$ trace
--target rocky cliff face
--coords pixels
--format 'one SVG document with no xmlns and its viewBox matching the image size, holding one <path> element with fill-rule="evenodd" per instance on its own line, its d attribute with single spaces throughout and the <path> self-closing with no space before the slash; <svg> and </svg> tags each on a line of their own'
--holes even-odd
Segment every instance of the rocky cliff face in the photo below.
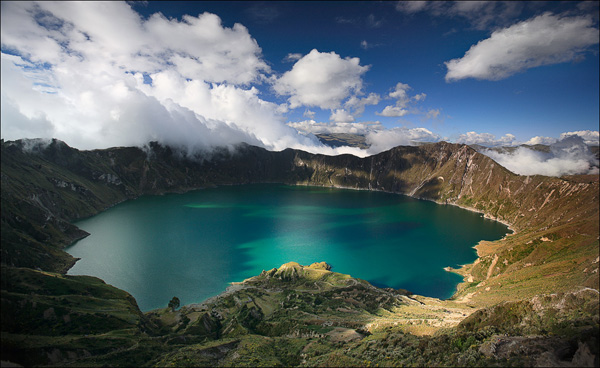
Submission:
<svg viewBox="0 0 600 368">
<path fill-rule="evenodd" d="M 72 225 L 70 221 L 95 214 L 122 201 L 143 195 L 185 191 L 217 185 L 274 182 L 290 184 L 328 186 L 387 191 L 464 207 L 509 224 L 516 232 L 497 242 L 481 242 L 477 248 L 480 259 L 455 271 L 466 277 L 455 297 L 444 306 L 468 311 L 455 324 L 475 309 L 509 301 L 517 302 L 542 294 L 579 292 L 588 289 L 597 296 L 598 284 L 598 176 L 578 176 L 558 178 L 515 175 L 470 147 L 442 142 L 415 147 L 398 147 L 367 158 L 344 155 L 332 157 L 291 150 L 273 152 L 247 145 L 190 156 L 185 153 L 153 143 L 144 148 L 124 147 L 90 151 L 78 151 L 57 140 L 49 142 L 23 140 L 1 143 L 2 174 L 1 243 L 3 280 L 2 319 L 21 319 L 19 305 L 43 305 L 45 309 L 39 320 L 53 322 L 50 309 L 61 318 L 77 316 L 82 323 L 95 324 L 95 315 L 68 307 L 69 300 L 79 298 L 87 292 L 67 285 L 80 285 L 62 276 L 75 260 L 61 249 L 86 234 Z M 116 329 L 131 329 L 134 324 L 139 333 L 173 333 L 161 331 L 161 322 L 142 316 L 130 297 L 111 290 L 114 301 L 95 300 L 98 308 L 109 310 Z M 224 329 L 220 319 L 209 313 L 193 323 L 197 336 L 213 339 L 228 331 L 234 335 L 243 329 L 252 336 L 255 326 L 231 324 L 231 331 Z M 300 265 L 289 265 L 274 272 L 294 284 L 306 273 Z M 267 311 L 258 304 L 239 311 L 239 318 L 263 321 Z M 35 279 L 48 280 L 45 288 L 31 290 L 31 280 Z M 196 321 L 196 313 L 166 324 L 181 327 L 186 318 Z M 380 304 L 372 310 L 363 308 L 366 320 L 376 314 Z M 81 331 L 88 327 L 73 323 Z M 344 310 L 352 310 L 350 306 L 339 305 Z M 313 358 L 313 364 L 326 362 Z M 45 298 L 34 297 L 43 291 Z M 19 328 L 12 326 L 11 335 Z M 395 321 L 405 318 L 398 314 Z M 358 333 L 357 340 L 366 337 Z"/>
</svg>

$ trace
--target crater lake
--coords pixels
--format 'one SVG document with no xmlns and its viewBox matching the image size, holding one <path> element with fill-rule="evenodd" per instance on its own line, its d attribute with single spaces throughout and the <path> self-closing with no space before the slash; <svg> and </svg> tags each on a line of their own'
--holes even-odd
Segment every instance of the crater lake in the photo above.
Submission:
<svg viewBox="0 0 600 368">
<path fill-rule="evenodd" d="M 442 205 L 401 195 L 381 192 L 270 184 L 236 186 L 224 186 L 177 194 L 146 196 L 119 204 L 97 215 L 74 223 L 91 234 L 68 248 L 68 253 L 80 259 L 67 274 L 95 276 L 132 294 L 142 311 L 165 307 L 174 295 L 184 304 L 197 303 L 223 292 L 230 282 L 240 281 L 291 261 L 306 265 L 323 260 L 332 266 L 332 270 L 366 280 L 377 286 L 405 289 L 417 294 L 444 299 L 451 297 L 462 278 L 443 269 L 473 262 L 477 257 L 474 247 L 480 240 L 498 240 L 510 230 L 501 223 L 484 218 L 480 214 L 449 205 Z"/>
</svg>

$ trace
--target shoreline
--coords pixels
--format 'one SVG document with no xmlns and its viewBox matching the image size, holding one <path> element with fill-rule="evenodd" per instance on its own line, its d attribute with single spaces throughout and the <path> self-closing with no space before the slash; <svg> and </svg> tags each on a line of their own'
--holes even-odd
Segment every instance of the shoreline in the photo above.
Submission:
<svg viewBox="0 0 600 368">
<path fill-rule="evenodd" d="M 518 233 L 518 230 L 515 229 L 512 224 L 504 220 L 499 219 L 495 218 L 481 210 L 479 210 L 475 208 L 466 207 L 455 203 L 443 203 L 437 202 L 435 203 L 442 204 L 446 204 L 455 206 L 463 209 L 466 210 L 477 213 L 482 214 L 485 219 L 487 219 L 498 222 L 506 226 L 513 233 L 509 234 L 508 233 L 502 238 L 498 240 L 500 240 L 504 239 L 509 235 L 514 235 Z"/>
<path fill-rule="evenodd" d="M 485 219 L 487 219 L 498 222 L 506 226 L 513 233 L 508 235 L 518 234 L 518 232 L 513 226 L 512 224 L 507 221 L 495 218 L 481 210 L 474 208 L 468 207 L 452 202 L 442 202 L 431 199 L 414 196 L 407 194 L 403 193 L 384 190 L 372 188 L 364 188 L 350 187 L 334 185 L 329 186 L 321 185 L 313 185 L 301 183 L 297 184 L 288 184 L 290 185 L 294 185 L 310 187 L 311 186 L 322 188 L 327 188 L 344 189 L 362 191 L 372 191 L 405 196 L 410 198 L 432 202 L 441 205 L 449 205 L 457 207 L 472 212 L 482 214 Z"/>
</svg>

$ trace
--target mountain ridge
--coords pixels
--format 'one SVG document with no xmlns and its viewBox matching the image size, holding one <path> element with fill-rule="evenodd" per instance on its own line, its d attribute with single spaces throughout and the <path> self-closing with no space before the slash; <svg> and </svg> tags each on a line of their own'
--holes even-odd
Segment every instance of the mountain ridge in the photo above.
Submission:
<svg viewBox="0 0 600 368">
<path fill-rule="evenodd" d="M 277 153 L 242 144 L 233 150 L 214 151 L 210 156 L 189 157 L 157 143 L 150 143 L 146 149 L 127 147 L 89 151 L 79 151 L 56 139 L 44 148 L 23 151 L 26 141 L 3 143 L 3 198 L 11 193 L 26 192 L 27 188 L 12 188 L 18 180 L 8 181 L 12 168 L 20 165 L 34 170 L 47 162 L 48 173 L 35 172 L 36 179 L 28 181 L 27 186 L 34 186 L 35 195 L 30 198 L 19 197 L 21 207 L 27 206 L 35 209 L 37 223 L 26 226 L 35 229 L 50 227 L 37 236 L 41 238 L 50 234 L 64 246 L 84 235 L 68 222 L 92 215 L 117 203 L 144 194 L 156 194 L 185 191 L 222 184 L 242 184 L 264 182 L 275 182 L 298 185 L 311 185 L 386 191 L 458 206 L 482 213 L 487 217 L 508 224 L 517 233 L 503 240 L 518 237 L 522 229 L 537 229 L 543 238 L 553 233 L 546 230 L 598 218 L 598 181 L 588 176 L 585 182 L 553 177 L 516 175 L 467 146 L 443 142 L 416 147 L 400 146 L 367 158 L 359 158 L 351 155 L 327 156 L 288 149 Z M 8 215 L 12 201 L 5 201 L 10 206 L 3 206 L 3 225 L 19 224 Z M 3 262 L 13 265 L 20 265 L 3 249 Z M 66 271 L 55 268 L 48 271 Z"/>
</svg>

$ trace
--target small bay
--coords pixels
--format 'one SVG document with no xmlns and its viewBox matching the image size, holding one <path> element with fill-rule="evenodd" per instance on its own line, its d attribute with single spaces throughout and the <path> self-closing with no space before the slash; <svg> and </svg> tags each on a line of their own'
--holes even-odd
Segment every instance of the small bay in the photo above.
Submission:
<svg viewBox="0 0 600 368">
<path fill-rule="evenodd" d="M 200 302 L 223 291 L 231 281 L 240 281 L 292 260 L 304 265 L 324 261 L 334 266 L 331 270 L 367 280 L 377 286 L 407 289 L 417 294 L 445 299 L 451 296 L 461 279 L 458 275 L 444 271 L 444 267 L 472 263 L 476 258 L 475 245 L 481 240 L 497 240 L 508 232 L 506 225 L 484 218 L 479 214 L 458 208 L 389 193 L 269 184 L 226 186 L 160 196 L 146 196 L 122 203 L 95 216 L 74 224 L 91 234 L 67 249 L 72 256 L 81 258 L 67 274 L 96 276 L 132 294 L 143 311 L 165 307 L 173 296 L 178 296 L 183 304 Z"/>
</svg>

